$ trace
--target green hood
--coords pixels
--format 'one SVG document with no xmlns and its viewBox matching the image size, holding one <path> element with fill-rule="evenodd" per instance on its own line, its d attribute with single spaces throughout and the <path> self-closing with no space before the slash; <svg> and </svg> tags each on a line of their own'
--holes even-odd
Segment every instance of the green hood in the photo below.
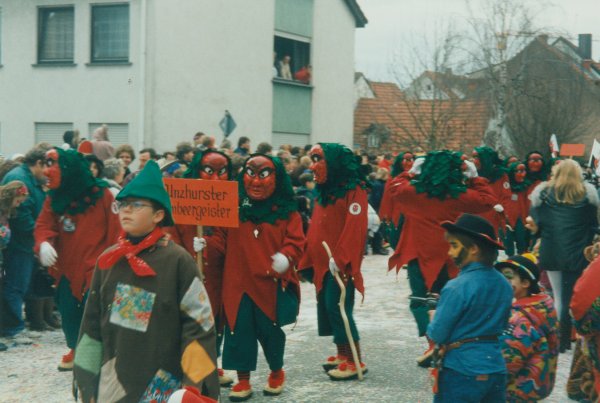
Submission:
<svg viewBox="0 0 600 403">
<path fill-rule="evenodd" d="M 421 172 L 417 178 L 411 182 L 416 189 L 417 193 L 426 193 L 429 198 L 437 198 L 444 201 L 447 197 L 458 198 L 460 194 L 466 192 L 467 188 L 463 174 L 463 161 L 460 153 L 446 150 L 442 151 L 433 151 L 428 153 L 425 158 L 425 161 L 421 167 Z"/>
<path fill-rule="evenodd" d="M 503 168 L 503 162 L 498 156 L 497 152 L 491 148 L 486 146 L 478 147 L 474 149 L 478 154 L 481 165 L 481 168 L 477 170 L 479 175 L 487 179 L 492 183 L 496 182 L 499 179 L 506 173 L 506 169 Z"/>
<path fill-rule="evenodd" d="M 529 152 L 526 156 L 524 162 L 526 166 L 527 170 L 527 178 L 531 184 L 537 181 L 544 181 L 548 180 L 548 177 L 550 173 L 551 168 L 545 159 L 543 159 L 543 154 L 540 152 L 535 150 Z M 536 153 L 542 156 L 543 163 L 542 168 L 540 172 L 534 173 L 529 171 L 527 162 L 530 156 L 530 155 Z"/>
<path fill-rule="evenodd" d="M 61 215 L 66 214 L 74 215 L 85 212 L 88 207 L 95 205 L 96 201 L 103 196 L 103 188 L 108 187 L 108 183 L 102 180 L 94 178 L 89 168 L 89 162 L 85 159 L 83 155 L 72 149 L 64 150 L 62 148 L 54 147 L 59 156 L 59 164 L 61 172 L 61 182 L 59 187 L 48 192 L 51 199 L 51 207 L 54 213 Z"/>
<path fill-rule="evenodd" d="M 239 200 L 240 202 L 239 215 L 241 222 L 251 221 L 255 224 L 266 222 L 273 225 L 278 219 L 286 220 L 292 212 L 297 211 L 297 204 L 291 180 L 279 158 L 257 153 L 251 155 L 246 161 L 241 172 L 238 176 Z M 276 182 L 276 186 L 272 196 L 268 199 L 260 201 L 250 199 L 246 192 L 243 181 L 244 174 L 248 160 L 256 156 L 262 156 L 270 159 L 275 166 Z"/>
<path fill-rule="evenodd" d="M 155 161 L 149 160 L 144 167 L 117 195 L 116 199 L 121 200 L 127 198 L 139 198 L 151 200 L 161 205 L 165 210 L 165 217 L 162 223 L 163 226 L 170 226 L 175 225 L 172 216 L 172 208 L 169 196 L 165 188 L 163 181 L 162 174 L 158 165 Z"/>
<path fill-rule="evenodd" d="M 509 167 L 508 173 L 511 190 L 516 193 L 519 193 L 525 190 L 530 186 L 531 182 L 525 177 L 524 181 L 520 183 L 516 182 L 515 175 L 518 165 L 523 164 L 527 165 L 522 162 L 519 161 L 512 163 Z"/>
<path fill-rule="evenodd" d="M 318 203 L 324 206 L 335 203 L 337 199 L 345 197 L 347 192 L 354 189 L 358 186 L 366 189 L 366 178 L 355 155 L 349 148 L 337 143 L 318 143 L 323 149 L 327 166 L 327 179 L 326 183 L 316 185 Z"/>
</svg>

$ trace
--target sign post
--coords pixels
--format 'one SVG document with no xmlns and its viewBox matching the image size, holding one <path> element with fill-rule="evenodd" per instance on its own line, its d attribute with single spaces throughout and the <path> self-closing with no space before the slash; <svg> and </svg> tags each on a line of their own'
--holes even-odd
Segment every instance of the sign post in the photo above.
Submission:
<svg viewBox="0 0 600 403">
<path fill-rule="evenodd" d="M 238 227 L 238 183 L 234 181 L 221 181 L 171 178 L 162 178 L 171 201 L 173 221 L 177 224 L 197 225 L 197 237 L 203 237 L 203 225 L 222 227 Z M 197 253 L 197 260 L 199 271 L 203 278 L 203 270 L 202 253 Z"/>
</svg>

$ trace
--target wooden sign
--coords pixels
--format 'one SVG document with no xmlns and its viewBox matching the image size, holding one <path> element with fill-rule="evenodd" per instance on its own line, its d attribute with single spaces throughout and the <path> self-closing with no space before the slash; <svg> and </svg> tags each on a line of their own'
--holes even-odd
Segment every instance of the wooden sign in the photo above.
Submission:
<svg viewBox="0 0 600 403">
<path fill-rule="evenodd" d="M 560 156 L 567 157 L 577 157 L 584 156 L 585 154 L 585 144 L 562 144 L 560 150 Z"/>
<path fill-rule="evenodd" d="M 163 178 L 164 183 L 172 204 L 172 215 L 176 224 L 186 224 L 204 226 L 239 227 L 238 214 L 238 181 L 220 181 L 189 179 Z"/>
</svg>

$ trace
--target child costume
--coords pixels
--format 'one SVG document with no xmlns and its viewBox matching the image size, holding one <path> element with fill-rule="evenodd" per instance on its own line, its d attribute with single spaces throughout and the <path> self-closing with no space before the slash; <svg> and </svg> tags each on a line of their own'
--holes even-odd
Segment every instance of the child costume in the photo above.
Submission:
<svg viewBox="0 0 600 403">
<path fill-rule="evenodd" d="M 75 381 L 85 403 L 94 398 L 96 402 L 122 402 L 139 401 L 166 402 L 170 395 L 184 384 L 195 386 L 208 396 L 215 399 L 220 395 L 216 369 L 216 355 L 214 321 L 207 293 L 198 275 L 196 263 L 183 248 L 165 239 L 162 229 L 157 226 L 152 232 L 141 239 L 122 233 L 116 245 L 105 251 L 98 260 L 86 306 L 75 356 Z M 160 171 L 155 161 L 149 161 L 141 172 L 118 194 L 117 199 L 136 198 L 151 200 L 161 205 L 165 211 L 164 225 L 172 224 L 170 201 L 163 185 Z"/>
</svg>

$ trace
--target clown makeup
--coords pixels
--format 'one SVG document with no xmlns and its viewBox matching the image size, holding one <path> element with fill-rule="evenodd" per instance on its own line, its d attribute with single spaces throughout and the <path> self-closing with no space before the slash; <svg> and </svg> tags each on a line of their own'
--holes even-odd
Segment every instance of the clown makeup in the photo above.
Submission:
<svg viewBox="0 0 600 403">
<path fill-rule="evenodd" d="M 481 168 L 481 163 L 478 152 L 477 151 L 473 151 L 472 156 L 472 161 L 475 165 L 478 170 L 482 169 Z"/>
<path fill-rule="evenodd" d="M 541 155 L 537 153 L 533 153 L 528 157 L 528 161 L 527 162 L 529 171 L 535 173 L 540 172 L 543 166 L 543 159 Z"/>
<path fill-rule="evenodd" d="M 520 183 L 521 183 L 525 180 L 526 174 L 526 168 L 524 164 L 520 164 L 516 167 L 516 171 L 514 173 L 515 182 Z"/>
<path fill-rule="evenodd" d="M 446 239 L 450 245 L 448 252 L 449 257 L 453 260 L 457 267 L 462 268 L 466 264 L 470 262 L 469 258 L 469 254 L 467 250 L 464 246 L 460 241 L 460 240 L 450 234 L 446 233 Z"/>
<path fill-rule="evenodd" d="M 44 174 L 48 180 L 47 184 L 49 189 L 56 189 L 60 187 L 61 181 L 61 172 L 59 164 L 59 156 L 57 151 L 51 148 L 46 154 L 45 166 L 44 170 Z"/>
<path fill-rule="evenodd" d="M 200 167 L 199 178 L 207 180 L 229 180 L 228 161 L 226 157 L 218 153 L 210 152 L 205 154 L 202 158 L 200 162 Z"/>
<path fill-rule="evenodd" d="M 414 157 L 412 153 L 406 152 L 403 157 L 402 162 L 403 172 L 407 172 L 411 169 L 414 162 Z"/>
<path fill-rule="evenodd" d="M 327 165 L 322 147 L 317 144 L 310 149 L 309 155 L 312 161 L 310 168 L 314 175 L 315 181 L 318 184 L 325 184 L 327 181 Z"/>
<path fill-rule="evenodd" d="M 274 193 L 276 185 L 276 180 L 275 167 L 272 160 L 263 156 L 256 156 L 251 158 L 247 161 L 243 175 L 244 188 L 250 199 L 259 201 L 268 199 Z"/>
</svg>

